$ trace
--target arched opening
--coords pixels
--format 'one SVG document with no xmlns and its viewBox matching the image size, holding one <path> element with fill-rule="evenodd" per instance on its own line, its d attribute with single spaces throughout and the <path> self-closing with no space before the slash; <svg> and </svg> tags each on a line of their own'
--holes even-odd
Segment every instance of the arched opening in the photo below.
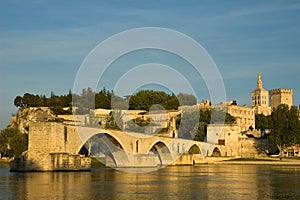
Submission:
<svg viewBox="0 0 300 200">
<path fill-rule="evenodd" d="M 172 157 L 171 153 L 169 149 L 166 145 L 165 143 L 161 142 L 156 142 L 151 148 L 149 152 L 150 154 L 152 153 L 157 156 L 158 160 L 157 165 L 161 166 L 164 165 L 170 164 L 171 160 L 172 162 Z"/>
<path fill-rule="evenodd" d="M 222 156 L 220 150 L 216 147 L 215 147 L 211 156 L 214 157 L 221 157 Z"/>
<path fill-rule="evenodd" d="M 193 144 L 190 149 L 189 148 L 188 154 L 201 154 L 201 151 L 199 147 L 195 144 Z"/>
<path fill-rule="evenodd" d="M 124 151 L 122 146 L 115 138 L 108 134 L 104 133 L 100 133 L 93 136 L 86 141 L 78 153 L 86 156 L 90 156 L 94 157 L 103 164 L 107 166 L 113 167 L 117 167 L 118 165 L 118 157 L 116 157 L 120 155 L 119 151 L 120 152 Z"/>
<path fill-rule="evenodd" d="M 193 165 L 197 163 L 200 163 L 201 155 L 201 151 L 198 145 L 194 144 L 186 151 L 186 152 L 184 156 L 187 156 L 190 160 L 191 158 L 192 163 L 189 163 Z"/>
</svg>

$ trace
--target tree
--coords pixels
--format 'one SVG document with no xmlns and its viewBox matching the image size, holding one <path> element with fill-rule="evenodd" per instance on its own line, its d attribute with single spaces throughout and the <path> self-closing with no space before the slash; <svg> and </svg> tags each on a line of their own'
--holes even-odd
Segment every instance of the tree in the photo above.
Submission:
<svg viewBox="0 0 300 200">
<path fill-rule="evenodd" d="M 269 141 L 273 148 L 277 147 L 280 152 L 286 147 L 291 146 L 295 144 L 300 142 L 299 137 L 300 139 L 300 129 L 299 112 L 297 108 L 297 107 L 292 106 L 289 110 L 289 106 L 282 104 L 284 105 L 280 105 L 275 109 L 274 109 L 271 115 L 270 123 L 270 127 L 271 131 L 269 138 Z"/>
<path fill-rule="evenodd" d="M 221 109 L 213 109 L 209 112 L 211 112 L 211 118 L 210 122 L 213 123 L 229 123 L 231 124 L 235 122 L 236 121 L 235 117 L 231 116 L 230 114 L 225 111 Z"/>
<path fill-rule="evenodd" d="M 177 95 L 178 100 L 180 105 L 182 106 L 183 105 L 195 105 L 197 104 L 197 100 L 196 97 L 191 94 L 185 94 L 181 93 Z"/>
<path fill-rule="evenodd" d="M 174 94 L 170 95 L 162 91 L 145 90 L 141 90 L 135 94 L 130 97 L 129 102 L 129 109 L 134 110 L 145 110 L 149 111 L 151 107 L 151 109 L 161 109 L 161 107 L 159 106 L 155 106 L 155 104 L 161 105 L 164 109 L 169 110 L 174 109 L 178 109 L 178 105 L 179 105 L 178 101 L 175 95 Z"/>
<path fill-rule="evenodd" d="M 197 130 L 194 140 L 199 141 L 204 141 L 205 138 L 207 133 L 207 123 L 203 122 L 199 122 L 198 130 Z"/>
<path fill-rule="evenodd" d="M 0 133 L 0 152 L 1 156 L 9 156 L 9 149 L 13 150 L 13 147 L 11 147 L 11 143 L 10 140 L 15 136 L 19 134 L 21 134 L 19 130 L 15 128 L 4 128 Z"/>
<path fill-rule="evenodd" d="M 20 156 L 22 153 L 23 152 L 27 150 L 28 146 L 28 135 L 26 134 L 18 133 L 12 137 L 9 142 L 10 150 L 11 155 L 15 157 Z"/>
<path fill-rule="evenodd" d="M 14 105 L 17 107 L 23 107 L 23 98 L 21 96 L 17 96 L 14 100 Z"/>
<path fill-rule="evenodd" d="M 123 129 L 123 125 L 122 112 L 119 110 L 114 110 L 116 111 L 111 111 L 110 114 L 110 119 L 108 123 L 106 123 L 106 127 L 104 128 L 111 129 L 121 130 Z"/>
<path fill-rule="evenodd" d="M 97 93 L 95 93 L 95 106 L 96 110 L 98 108 L 111 109 L 111 100 L 112 102 L 111 98 L 114 97 L 115 97 L 113 93 L 114 92 L 107 91 L 104 86 L 104 88 Z"/>
<path fill-rule="evenodd" d="M 266 129 L 270 129 L 270 116 L 266 116 L 262 114 L 255 114 L 255 123 L 256 129 L 264 130 Z"/>
<path fill-rule="evenodd" d="M 128 104 L 125 99 L 122 98 L 114 95 L 115 94 L 112 94 L 111 99 L 111 108 L 117 110 L 128 110 L 129 105 Z"/>
</svg>

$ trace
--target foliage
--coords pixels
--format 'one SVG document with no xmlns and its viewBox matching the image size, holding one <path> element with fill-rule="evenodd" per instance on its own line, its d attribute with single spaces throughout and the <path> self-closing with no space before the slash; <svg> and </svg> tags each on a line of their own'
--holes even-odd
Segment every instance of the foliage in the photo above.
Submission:
<svg viewBox="0 0 300 200">
<path fill-rule="evenodd" d="M 21 97 L 22 96 L 17 96 L 14 100 L 14 105 L 21 108 L 26 107 L 50 107 L 51 110 L 56 114 L 69 114 L 71 113 L 71 109 L 66 110 L 62 109 L 66 107 L 71 107 L 72 97 L 72 95 L 69 91 L 69 94 L 67 95 L 56 96 L 52 91 L 51 93 L 51 97 L 47 99 L 45 95 L 38 96 L 40 95 L 35 95 L 27 93 L 26 93 Z"/>
<path fill-rule="evenodd" d="M 233 123 L 235 122 L 235 118 L 229 114 L 223 111 L 218 109 L 214 110 L 208 109 L 202 109 L 199 111 L 200 110 L 187 111 L 183 112 L 182 116 L 177 117 L 176 122 L 176 128 L 179 129 L 179 137 L 183 138 L 192 139 L 199 141 L 203 141 L 206 136 L 207 132 L 207 125 L 211 123 L 224 123 L 224 119 L 226 124 L 227 123 Z M 211 117 L 214 116 L 213 118 Z"/>
<path fill-rule="evenodd" d="M 197 100 L 196 97 L 191 94 L 187 94 L 179 93 L 177 96 L 179 102 L 181 106 L 186 105 L 195 105 L 197 104 Z"/>
<path fill-rule="evenodd" d="M 154 109 L 154 105 L 158 104 L 164 107 L 164 109 L 168 110 L 173 109 L 178 109 L 179 103 L 175 95 L 174 94 L 170 95 L 162 91 L 145 90 L 141 90 L 135 94 L 130 97 L 129 104 L 129 109 L 134 110 L 145 110 L 149 111 L 151 109 L 149 108 Z"/>
<path fill-rule="evenodd" d="M 14 128 L 4 128 L 0 133 L 0 152 L 2 156 L 17 156 L 27 149 L 28 143 L 27 144 L 28 138 L 27 140 L 27 135 L 20 133 L 20 131 L 18 129 Z"/>
<path fill-rule="evenodd" d="M 88 89 L 84 89 L 80 95 L 74 94 L 70 90 L 68 94 L 58 96 L 51 92 L 51 96 L 48 98 L 44 95 L 37 95 L 26 93 L 22 96 L 17 96 L 14 100 L 14 105 L 21 108 L 26 107 L 48 107 L 56 114 L 72 114 L 72 110 L 73 104 L 72 99 L 76 104 L 73 106 L 77 107 L 76 112 L 78 114 L 88 114 L 90 109 L 99 108 L 111 109 L 111 97 L 113 94 L 112 92 L 108 91 L 104 88 L 97 93 L 93 92 L 91 88 L 86 88 Z"/>
<path fill-rule="evenodd" d="M 271 116 L 266 116 L 262 114 L 256 114 L 255 117 L 255 123 L 256 129 L 264 130 L 266 129 L 270 129 L 270 124 Z"/>
<path fill-rule="evenodd" d="M 231 124 L 235 122 L 236 120 L 235 118 L 225 111 L 221 109 L 213 109 L 209 112 L 211 112 L 211 116 L 210 121 L 212 123 L 231 123 Z"/>
<path fill-rule="evenodd" d="M 149 126 L 150 122 L 150 119 L 146 119 L 146 120 L 140 117 L 139 117 L 135 119 L 134 119 L 131 121 L 127 122 L 126 127 L 126 131 L 134 132 L 145 133 L 146 126 Z"/>
<path fill-rule="evenodd" d="M 72 114 L 73 106 L 76 114 L 89 114 L 90 110 L 99 108 L 108 109 L 122 109 L 141 110 L 160 109 L 160 106 L 155 105 L 161 105 L 164 109 L 169 110 L 174 109 L 178 109 L 179 101 L 181 102 L 181 105 L 195 105 L 197 101 L 193 95 L 179 93 L 177 97 L 175 94 L 168 94 L 162 91 L 142 90 L 131 96 L 129 102 L 128 102 L 123 98 L 117 96 L 111 91 L 107 90 L 104 88 L 98 92 L 94 92 L 90 87 L 86 89 L 83 89 L 81 94 L 72 94 L 71 89 L 68 94 L 62 95 L 55 95 L 53 91 L 48 99 L 45 95 L 37 95 L 26 93 L 22 96 L 15 97 L 14 101 L 14 105 L 21 108 L 26 107 L 48 107 L 56 114 Z"/>
<path fill-rule="evenodd" d="M 104 128 L 111 129 L 121 130 L 123 126 L 122 113 L 120 110 L 115 110 L 117 111 L 112 111 L 110 114 L 110 122 L 109 120 L 106 124 L 106 127 Z"/>
<path fill-rule="evenodd" d="M 91 126 L 95 127 L 99 126 L 99 122 L 93 111 L 92 110 L 89 114 L 89 126 Z"/>
<path fill-rule="evenodd" d="M 270 125 L 271 133 L 269 137 L 269 140 L 274 149 L 274 147 L 278 146 L 276 147 L 281 151 L 284 147 L 293 145 L 300 142 L 300 128 L 299 113 L 298 108 L 294 106 L 290 108 L 286 105 L 280 105 L 275 109 L 274 109 L 271 115 L 270 121 Z"/>
<path fill-rule="evenodd" d="M 176 122 L 176 127 L 178 130 L 178 137 L 188 139 L 194 139 L 196 134 L 203 134 L 198 132 L 198 126 L 201 119 L 199 110 L 183 110 L 181 116 L 177 117 Z"/>
<path fill-rule="evenodd" d="M 112 93 L 111 98 L 111 105 L 112 109 L 119 110 L 128 110 L 129 106 L 127 101 L 124 99 L 120 97 L 116 96 Z"/>
<path fill-rule="evenodd" d="M 22 153 L 23 152 L 27 150 L 28 146 L 28 135 L 26 134 L 18 133 L 11 138 L 9 142 L 10 150 L 10 155 L 16 157 L 16 156 L 20 156 Z"/>
<path fill-rule="evenodd" d="M 140 117 L 137 118 L 132 121 L 139 126 L 144 127 L 150 124 L 150 119 L 146 119 L 146 120 Z"/>
</svg>

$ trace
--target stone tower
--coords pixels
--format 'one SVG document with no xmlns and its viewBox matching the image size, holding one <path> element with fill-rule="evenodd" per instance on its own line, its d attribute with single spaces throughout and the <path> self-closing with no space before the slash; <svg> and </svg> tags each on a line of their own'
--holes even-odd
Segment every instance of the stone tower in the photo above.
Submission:
<svg viewBox="0 0 300 200">
<path fill-rule="evenodd" d="M 292 100 L 293 90 L 291 89 L 284 88 L 280 88 L 278 89 L 274 89 L 270 90 L 270 105 L 272 110 L 281 104 L 285 104 L 289 106 L 290 108 L 292 105 Z"/>
<path fill-rule="evenodd" d="M 258 72 L 257 87 L 256 89 L 252 91 L 252 108 L 255 108 L 255 114 L 260 114 L 269 115 L 271 112 L 271 110 L 269 106 L 269 95 L 268 91 L 264 89 L 262 85 L 261 74 L 259 73 Z"/>
</svg>

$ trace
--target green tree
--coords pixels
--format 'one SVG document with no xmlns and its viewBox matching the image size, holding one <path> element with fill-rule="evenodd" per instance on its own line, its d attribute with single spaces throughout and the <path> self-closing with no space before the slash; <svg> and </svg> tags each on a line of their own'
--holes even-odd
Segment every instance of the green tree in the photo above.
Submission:
<svg viewBox="0 0 300 200">
<path fill-rule="evenodd" d="M 106 90 L 105 87 L 97 93 L 95 93 L 95 108 L 98 108 L 111 109 L 111 104 L 112 92 Z"/>
<path fill-rule="evenodd" d="M 178 100 L 180 105 L 182 106 L 183 105 L 195 105 L 197 104 L 197 100 L 196 97 L 191 94 L 185 94 L 181 93 L 177 95 Z"/>
<path fill-rule="evenodd" d="M 25 151 L 28 149 L 28 135 L 26 134 L 18 133 L 12 137 L 9 142 L 10 150 L 11 155 L 15 157 L 19 156 Z"/>
<path fill-rule="evenodd" d="M 145 90 L 141 90 L 135 94 L 130 97 L 129 104 L 129 109 L 134 110 L 145 110 L 149 111 L 151 107 L 153 109 L 157 108 L 159 109 L 161 108 L 153 105 L 158 104 L 165 108 L 166 110 L 177 109 L 179 104 L 175 95 L 169 95 L 162 91 Z"/>
<path fill-rule="evenodd" d="M 194 140 L 199 141 L 204 141 L 205 138 L 207 133 L 207 125 L 209 125 L 205 122 L 199 122 L 198 128 L 195 136 Z"/>
<path fill-rule="evenodd" d="M 1 156 L 9 156 L 9 152 L 10 142 L 11 138 L 12 138 L 16 135 L 21 134 L 19 130 L 15 128 L 4 128 L 0 133 L 0 150 Z"/>
<path fill-rule="evenodd" d="M 298 111 L 297 107 L 294 107 L 294 106 L 289 109 L 288 105 L 282 104 L 284 105 L 280 105 L 275 109 L 274 109 L 271 115 L 270 123 L 270 127 L 271 131 L 269 138 L 269 141 L 273 148 L 277 147 L 280 152 L 286 147 L 291 146 L 297 143 L 299 143 L 300 133 L 299 111 Z"/>
<path fill-rule="evenodd" d="M 184 111 L 183 113 L 184 117 L 180 116 L 177 117 L 176 122 L 176 128 L 179 129 L 179 137 L 183 138 L 192 139 L 199 141 L 203 141 L 206 136 L 207 132 L 207 125 L 211 123 L 233 123 L 237 120 L 234 117 L 220 109 L 215 109 L 217 110 L 213 111 L 209 109 L 200 109 L 202 110 Z M 200 115 L 199 117 L 199 113 L 200 111 Z M 214 116 L 212 119 L 212 115 Z"/>
<path fill-rule="evenodd" d="M 122 113 L 120 110 L 114 110 L 116 111 L 111 111 L 110 114 L 110 120 L 106 123 L 106 127 L 104 127 L 108 129 L 112 129 L 121 130 L 123 128 L 123 124 Z"/>
<path fill-rule="evenodd" d="M 23 102 L 23 98 L 21 96 L 17 96 L 14 100 L 14 105 L 17 107 L 23 107 L 24 106 Z"/>
<path fill-rule="evenodd" d="M 122 98 L 114 95 L 115 94 L 112 94 L 111 99 L 111 106 L 113 109 L 122 110 L 128 110 L 129 105 L 128 104 L 125 99 Z"/>
<path fill-rule="evenodd" d="M 256 129 L 264 130 L 266 129 L 270 129 L 270 116 L 266 116 L 262 114 L 255 114 L 255 123 Z"/>
<path fill-rule="evenodd" d="M 218 108 L 216 109 L 212 109 L 209 111 L 207 112 L 210 112 L 210 123 L 229 123 L 231 124 L 235 122 L 236 121 L 235 117 L 232 116 L 224 110 L 222 109 L 218 109 Z"/>
<path fill-rule="evenodd" d="M 178 137 L 188 139 L 195 139 L 195 136 L 201 133 L 198 133 L 199 129 L 199 123 L 201 118 L 200 115 L 200 111 L 196 109 L 194 110 L 183 110 L 182 115 L 176 119 L 176 127 L 178 130 Z"/>
</svg>

